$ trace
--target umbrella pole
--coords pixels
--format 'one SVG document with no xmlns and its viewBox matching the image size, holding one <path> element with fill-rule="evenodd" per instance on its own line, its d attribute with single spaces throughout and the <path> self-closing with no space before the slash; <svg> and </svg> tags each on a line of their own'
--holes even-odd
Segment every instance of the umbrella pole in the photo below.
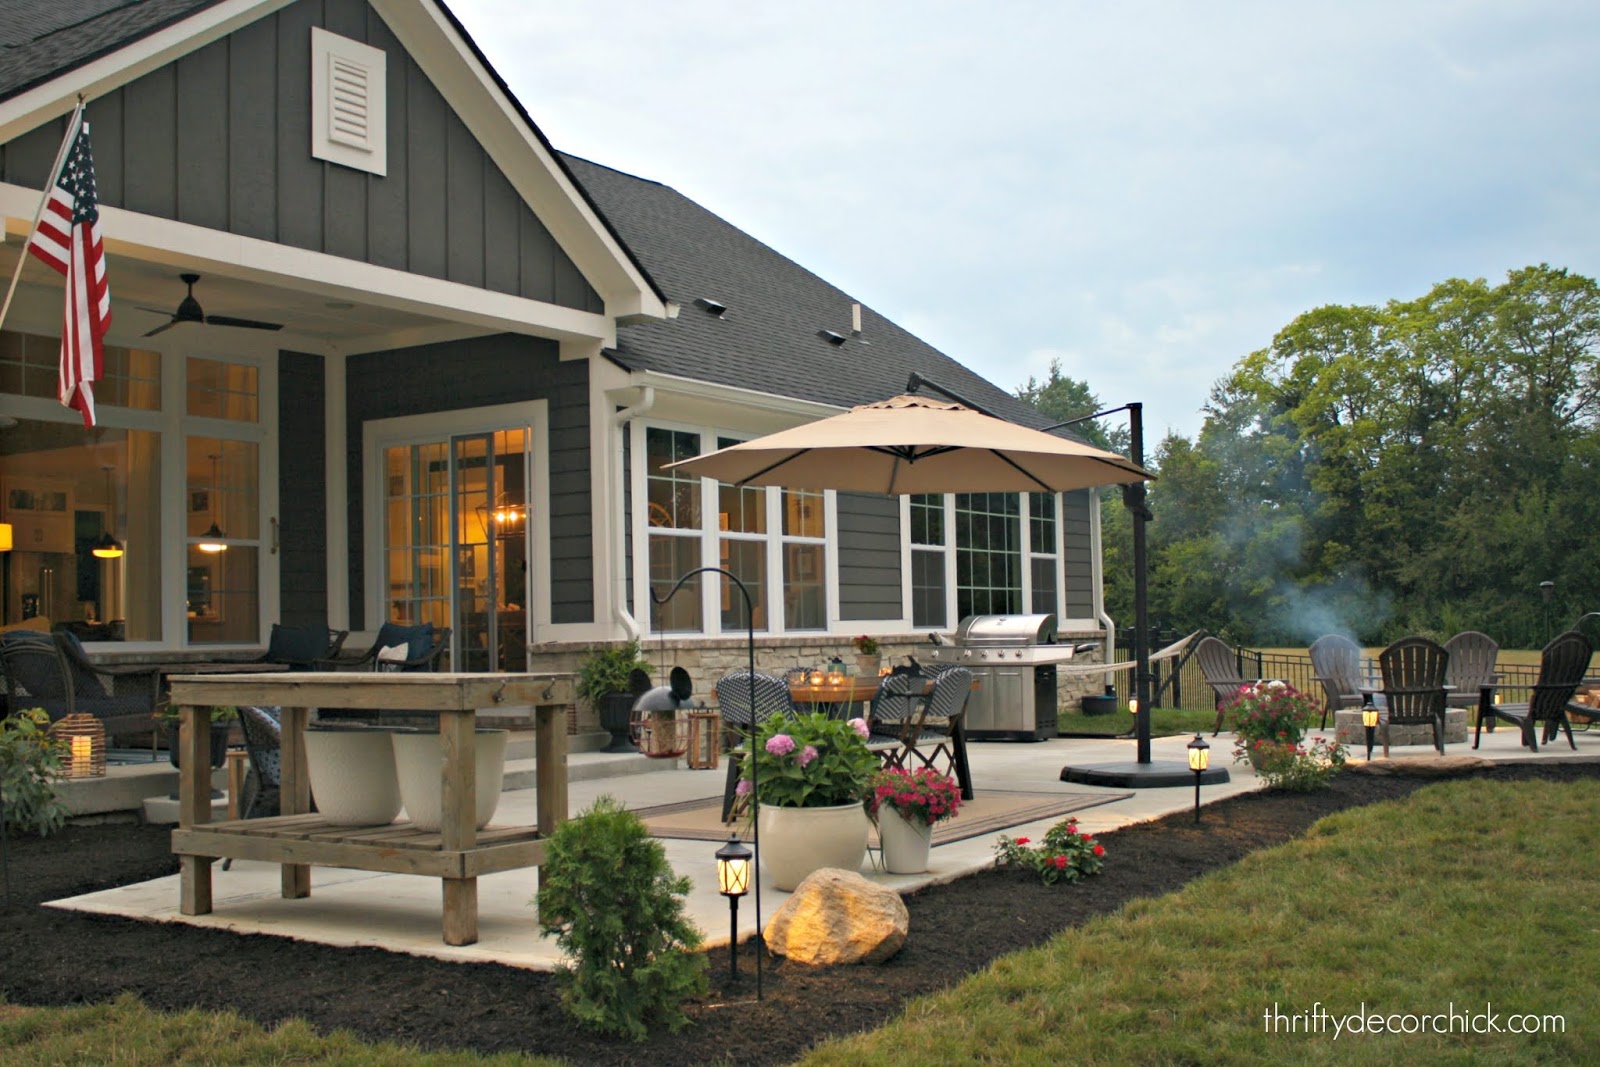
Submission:
<svg viewBox="0 0 1600 1067">
<path fill-rule="evenodd" d="M 1132 515 L 1135 629 L 1134 639 L 1135 661 L 1135 689 L 1139 710 L 1136 722 L 1137 762 L 1142 765 L 1150 764 L 1152 760 L 1150 718 L 1152 712 L 1149 689 L 1149 640 L 1146 523 L 1150 514 L 1145 502 L 1146 486 L 1141 482 L 1126 488 L 1127 502 Z M 1142 403 L 1129 403 L 1130 457 L 1136 465 L 1143 467 Z"/>
</svg>

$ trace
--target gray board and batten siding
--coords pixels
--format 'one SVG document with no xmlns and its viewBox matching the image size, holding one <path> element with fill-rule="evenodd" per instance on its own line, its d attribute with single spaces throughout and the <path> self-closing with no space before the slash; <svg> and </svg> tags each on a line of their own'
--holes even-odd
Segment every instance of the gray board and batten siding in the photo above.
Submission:
<svg viewBox="0 0 1600 1067">
<path fill-rule="evenodd" d="M 840 492 L 836 498 L 838 540 L 839 616 L 841 621 L 898 620 L 903 616 L 901 559 L 902 545 L 899 497 Z"/>
<path fill-rule="evenodd" d="M 105 205 L 589 312 L 603 313 L 603 302 L 425 75 L 365 0 L 301 0 L 88 103 L 99 199 Z M 314 26 L 381 49 L 387 54 L 388 175 L 372 175 L 311 157 L 310 38 Z M 65 116 L 0 147 L 0 179 L 41 189 L 65 132 Z"/>
<path fill-rule="evenodd" d="M 1062 564 L 1065 569 L 1065 617 L 1083 619 L 1094 617 L 1094 590 L 1091 545 L 1091 503 L 1089 494 L 1095 490 L 1082 490 L 1061 494 L 1064 552 Z"/>
<path fill-rule="evenodd" d="M 324 463 L 326 444 L 324 360 L 320 356 L 282 351 L 278 363 L 279 516 L 280 620 L 286 626 L 327 625 L 327 490 Z"/>
<path fill-rule="evenodd" d="M 532 442 L 536 451 L 547 451 L 550 500 L 530 502 L 533 507 L 549 507 L 550 559 L 544 563 L 553 624 L 593 622 L 594 598 L 589 429 L 589 370 L 587 361 L 560 361 L 557 341 L 509 334 L 350 356 L 346 366 L 348 436 L 347 478 L 351 491 L 348 506 L 351 625 L 357 629 L 375 629 L 382 620 L 365 620 L 364 575 L 363 427 L 367 421 L 537 400 L 548 401 L 549 440 Z"/>
</svg>

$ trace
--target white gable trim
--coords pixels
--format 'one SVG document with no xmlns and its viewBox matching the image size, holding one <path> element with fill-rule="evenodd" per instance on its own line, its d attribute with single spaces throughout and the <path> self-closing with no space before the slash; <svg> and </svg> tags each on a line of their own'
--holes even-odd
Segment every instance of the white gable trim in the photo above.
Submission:
<svg viewBox="0 0 1600 1067">
<path fill-rule="evenodd" d="M 605 315 L 614 320 L 667 318 L 667 305 L 511 102 L 434 0 L 371 0 L 371 4 L 415 61 L 419 64 L 527 204 L 605 302 Z M 91 101 L 288 5 L 294 0 L 225 0 L 0 104 L 0 144 L 7 143 L 71 111 L 80 94 Z"/>
</svg>

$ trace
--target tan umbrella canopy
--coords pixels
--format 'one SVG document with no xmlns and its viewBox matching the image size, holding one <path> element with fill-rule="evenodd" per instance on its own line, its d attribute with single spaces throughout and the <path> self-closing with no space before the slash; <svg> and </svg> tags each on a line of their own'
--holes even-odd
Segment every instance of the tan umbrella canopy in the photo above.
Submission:
<svg viewBox="0 0 1600 1067">
<path fill-rule="evenodd" d="M 1122 455 L 1004 421 L 955 402 L 920 395 L 906 394 L 853 408 L 848 412 L 668 465 L 672 468 L 730 483 L 892 494 L 995 492 L 1061 492 L 1101 485 L 1138 483 L 1155 476 Z"/>
</svg>

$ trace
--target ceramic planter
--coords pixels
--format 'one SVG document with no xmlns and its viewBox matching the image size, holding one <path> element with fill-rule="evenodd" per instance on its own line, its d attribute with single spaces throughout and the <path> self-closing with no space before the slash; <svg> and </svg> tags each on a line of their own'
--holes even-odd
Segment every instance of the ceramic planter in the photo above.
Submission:
<svg viewBox="0 0 1600 1067">
<path fill-rule="evenodd" d="M 907 818 L 885 803 L 878 811 L 878 829 L 885 871 L 892 874 L 908 874 L 921 873 L 928 870 L 932 827 L 920 820 Z"/>
<path fill-rule="evenodd" d="M 304 737 L 307 771 L 314 800 L 319 814 L 330 823 L 338 825 L 382 825 L 392 822 L 400 811 L 401 803 L 391 739 L 392 731 L 351 725 L 335 727 L 322 726 L 306 730 Z"/>
<path fill-rule="evenodd" d="M 441 798 L 443 751 L 440 735 L 430 730 L 404 734 L 395 733 L 392 738 L 394 760 L 402 803 L 409 818 L 417 829 L 432 832 L 440 829 L 442 818 Z M 480 729 L 476 731 L 476 799 L 475 826 L 481 830 L 492 818 L 501 796 L 508 731 Z"/>
<path fill-rule="evenodd" d="M 808 874 L 823 868 L 839 868 L 850 871 L 859 871 L 865 858 L 870 821 L 860 802 L 836 806 L 801 808 L 761 805 L 758 823 L 761 861 L 776 889 L 792 891 Z"/>
</svg>

